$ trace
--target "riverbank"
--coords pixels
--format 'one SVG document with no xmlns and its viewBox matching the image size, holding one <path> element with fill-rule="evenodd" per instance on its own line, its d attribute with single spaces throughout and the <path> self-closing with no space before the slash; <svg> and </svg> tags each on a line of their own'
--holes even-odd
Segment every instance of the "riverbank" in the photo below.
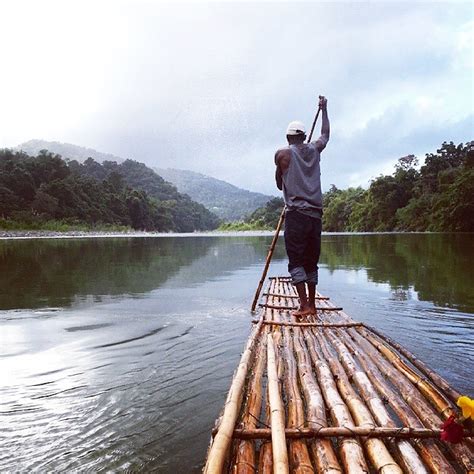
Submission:
<svg viewBox="0 0 474 474">
<path fill-rule="evenodd" d="M 136 231 L 132 230 L 128 231 L 82 231 L 78 230 L 64 231 L 32 230 L 4 230 L 0 229 L 0 239 L 19 239 L 64 238 L 114 238 L 147 237 L 220 237 L 231 236 L 235 234 L 242 236 L 256 237 L 261 236 L 269 236 L 274 234 L 274 231 L 208 231 L 189 233 L 172 233 Z"/>
<path fill-rule="evenodd" d="M 137 231 L 133 230 L 127 231 L 105 231 L 83 230 L 59 231 L 37 230 L 8 230 L 0 229 L 0 240 L 11 239 L 43 239 L 56 238 L 60 239 L 75 238 L 129 238 L 142 237 L 146 238 L 155 237 L 222 237 L 245 236 L 249 237 L 270 236 L 274 236 L 275 230 L 230 230 L 198 231 L 190 233 L 157 232 Z M 322 235 L 381 235 L 404 234 L 416 235 L 421 234 L 473 234 L 466 232 L 435 232 L 423 231 L 415 232 L 394 231 L 392 232 L 322 232 Z M 283 237 L 283 230 L 279 235 Z"/>
</svg>

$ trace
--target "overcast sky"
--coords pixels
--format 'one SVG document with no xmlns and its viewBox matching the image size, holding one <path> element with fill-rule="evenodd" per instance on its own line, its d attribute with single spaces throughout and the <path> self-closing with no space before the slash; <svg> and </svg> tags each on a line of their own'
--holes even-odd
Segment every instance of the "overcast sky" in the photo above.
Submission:
<svg viewBox="0 0 474 474">
<path fill-rule="evenodd" d="M 0 77 L 0 147 L 14 146 L 33 138 L 69 142 L 145 162 L 150 165 L 195 170 L 248 189 L 275 194 L 273 157 L 275 149 L 284 145 L 287 122 L 298 119 L 310 126 L 316 109 L 318 93 L 327 95 L 332 139 L 322 155 L 322 179 L 325 190 L 333 183 L 342 188 L 357 185 L 367 186 L 371 177 L 390 172 L 396 159 L 412 152 L 422 158 L 426 152 L 435 151 L 444 140 L 458 142 L 474 139 L 474 15 L 472 2 L 339 2 L 323 3 L 213 2 L 169 3 L 146 1 L 40 1 L 2 0 L 0 4 L 0 54 L 2 69 Z"/>
</svg>

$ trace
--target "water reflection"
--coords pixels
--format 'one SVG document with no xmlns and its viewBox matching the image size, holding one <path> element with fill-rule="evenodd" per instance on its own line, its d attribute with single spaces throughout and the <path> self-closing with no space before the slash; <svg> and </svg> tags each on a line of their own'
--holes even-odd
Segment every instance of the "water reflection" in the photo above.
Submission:
<svg viewBox="0 0 474 474">
<path fill-rule="evenodd" d="M 270 237 L 188 237 L 184 238 L 130 238 L 118 239 L 38 240 L 0 241 L 0 309 L 37 308 L 50 308 L 69 306 L 78 299 L 88 297 L 98 303 L 107 295 L 140 295 L 165 285 L 175 287 L 197 285 L 203 281 L 222 278 L 230 272 L 262 262 L 267 254 Z M 323 235 L 321 264 L 332 272 L 339 269 L 365 270 L 368 280 L 377 283 L 390 284 L 393 299 L 403 301 L 414 297 L 437 304 L 474 313 L 474 296 L 471 263 L 474 259 L 474 236 L 469 234 L 378 234 L 374 235 Z M 273 260 L 285 259 L 283 243 L 280 239 Z"/>
<path fill-rule="evenodd" d="M 388 283 L 393 291 L 393 299 L 410 299 L 412 291 L 416 292 L 418 299 L 433 302 L 437 305 L 455 308 L 469 312 L 474 312 L 474 297 L 472 263 L 474 259 L 474 234 L 375 234 L 373 235 L 327 235 L 323 237 L 321 261 L 330 271 L 343 268 L 348 269 L 366 269 L 368 280 L 378 283 Z"/>
<path fill-rule="evenodd" d="M 90 296 L 93 302 L 100 302 L 103 295 L 139 295 L 156 289 L 168 282 L 176 286 L 196 284 L 208 279 L 218 278 L 227 272 L 259 262 L 266 255 L 268 238 L 251 237 L 243 239 L 200 237 L 170 238 L 67 239 L 0 241 L 0 309 L 36 308 L 69 306 L 78 298 Z M 278 249 L 275 259 L 279 257 L 283 249 Z"/>
</svg>

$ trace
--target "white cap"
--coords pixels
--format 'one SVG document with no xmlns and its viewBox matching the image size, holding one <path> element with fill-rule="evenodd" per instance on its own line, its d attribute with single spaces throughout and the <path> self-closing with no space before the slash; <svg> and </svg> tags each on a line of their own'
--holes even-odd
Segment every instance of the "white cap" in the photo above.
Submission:
<svg viewBox="0 0 474 474">
<path fill-rule="evenodd" d="M 287 128 L 287 135 L 294 135 L 305 134 L 306 132 L 305 126 L 302 122 L 298 121 L 294 121 L 290 122 Z"/>
</svg>

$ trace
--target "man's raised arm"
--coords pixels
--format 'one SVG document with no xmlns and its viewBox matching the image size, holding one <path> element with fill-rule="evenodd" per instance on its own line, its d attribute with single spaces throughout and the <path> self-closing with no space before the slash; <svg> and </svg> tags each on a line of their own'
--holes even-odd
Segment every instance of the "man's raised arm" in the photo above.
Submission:
<svg viewBox="0 0 474 474">
<path fill-rule="evenodd" d="M 319 151 L 322 151 L 326 146 L 329 140 L 330 134 L 330 126 L 327 111 L 327 100 L 325 97 L 321 97 L 320 100 L 319 105 L 321 109 L 322 117 L 321 136 L 316 140 L 315 144 Z"/>
</svg>

